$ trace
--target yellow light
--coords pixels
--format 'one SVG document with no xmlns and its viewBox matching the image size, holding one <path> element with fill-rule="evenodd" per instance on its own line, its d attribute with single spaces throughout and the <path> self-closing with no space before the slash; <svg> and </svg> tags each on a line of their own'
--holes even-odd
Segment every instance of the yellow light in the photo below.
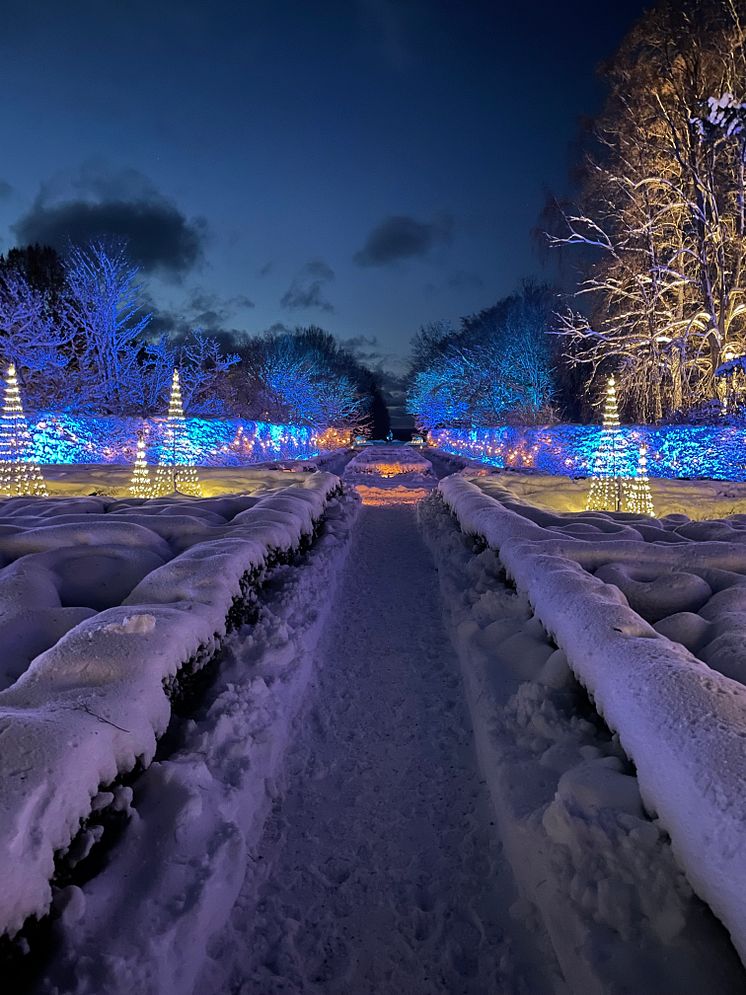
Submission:
<svg viewBox="0 0 746 995">
<path fill-rule="evenodd" d="M 24 413 L 17 381 L 15 367 L 12 363 L 8 366 L 2 415 L 0 419 L 0 493 L 9 496 L 33 496 L 48 497 L 48 492 L 40 467 L 33 458 L 33 442 Z"/>
<path fill-rule="evenodd" d="M 202 496 L 201 486 L 195 466 L 188 462 L 177 463 L 177 456 L 186 457 L 189 443 L 183 407 L 178 370 L 174 369 L 168 411 L 164 433 L 164 443 L 161 449 L 161 455 L 155 478 L 152 496 L 164 496 L 178 492 L 192 496 Z"/>
<path fill-rule="evenodd" d="M 129 492 L 131 496 L 145 499 L 150 498 L 155 496 L 154 488 L 151 479 L 146 457 L 146 445 L 144 436 L 140 435 L 137 442 L 136 458 L 130 483 Z"/>
</svg>

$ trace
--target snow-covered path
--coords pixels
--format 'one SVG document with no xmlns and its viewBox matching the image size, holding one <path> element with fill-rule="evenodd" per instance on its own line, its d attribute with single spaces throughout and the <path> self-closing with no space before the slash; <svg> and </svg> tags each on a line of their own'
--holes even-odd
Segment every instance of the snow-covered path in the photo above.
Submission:
<svg viewBox="0 0 746 995">
<path fill-rule="evenodd" d="M 535 966 L 554 964 L 538 924 L 531 938 L 509 911 L 516 894 L 495 836 L 488 796 L 477 769 L 470 723 L 456 662 L 444 625 L 434 563 L 419 533 L 411 506 L 363 508 L 334 611 L 320 645 L 316 679 L 287 760 L 283 785 L 228 927 L 212 945 L 211 960 L 197 989 L 206 993 L 338 993 L 529 993 L 533 995 L 562 990 L 552 967 L 550 979 Z"/>
</svg>

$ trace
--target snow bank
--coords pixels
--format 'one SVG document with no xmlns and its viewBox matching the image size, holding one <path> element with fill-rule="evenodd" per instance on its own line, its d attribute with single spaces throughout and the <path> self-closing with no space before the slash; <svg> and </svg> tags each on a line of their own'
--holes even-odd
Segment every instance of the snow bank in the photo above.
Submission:
<svg viewBox="0 0 746 995">
<path fill-rule="evenodd" d="M 85 819 L 99 790 L 139 764 L 147 766 L 153 758 L 156 742 L 169 723 L 170 707 L 165 687 L 186 663 L 197 664 L 210 658 L 225 634 L 237 602 L 250 596 L 249 583 L 256 580 L 270 562 L 298 548 L 312 532 L 339 480 L 330 474 L 292 475 L 292 484 L 280 492 L 264 496 L 236 514 L 228 524 L 204 527 L 211 534 L 144 574 L 121 604 L 85 618 L 37 657 L 15 683 L 0 694 L 0 847 L 3 887 L 0 896 L 0 933 L 15 934 L 30 915 L 42 916 L 49 907 L 56 855 L 63 854 Z M 127 544 L 130 552 L 146 547 L 162 560 L 172 556 L 167 541 L 140 524 L 99 520 L 94 514 L 89 528 L 79 524 L 44 525 L 0 537 L 4 556 L 51 550 L 69 553 L 69 547 L 87 543 L 104 551 Z M 53 602 L 54 580 L 49 580 L 46 596 Z M 19 582 L 18 599 L 30 597 Z M 139 559 L 136 575 L 146 564 Z M 17 574 L 22 558 L 13 565 Z"/>
<path fill-rule="evenodd" d="M 353 495 L 346 494 L 326 507 L 321 534 L 312 554 L 300 566 L 285 569 L 259 597 L 256 620 L 224 645 L 219 676 L 205 697 L 197 721 L 181 721 L 177 750 L 157 760 L 138 778 L 132 818 L 122 839 L 108 856 L 107 866 L 81 888 L 70 886 L 57 895 L 55 905 L 63 910 L 55 925 L 62 938 L 58 954 L 46 970 L 39 991 L 80 995 L 174 995 L 203 990 L 196 982 L 213 936 L 222 932 L 245 879 L 264 867 L 254 856 L 273 802 L 285 752 L 295 732 L 293 721 L 301 705 L 315 664 L 314 648 L 328 612 L 359 504 Z"/>
<path fill-rule="evenodd" d="M 732 481 L 666 479 L 658 478 L 650 481 L 656 516 L 683 515 L 691 519 L 722 519 L 739 512 L 746 512 L 746 484 Z M 499 500 L 513 500 L 558 513 L 576 515 L 585 511 L 589 490 L 589 480 L 549 475 L 536 472 L 487 472 L 483 466 L 477 483 L 488 494 L 494 493 Z M 465 471 L 467 476 L 476 477 L 477 465 L 473 463 L 473 469 Z"/>
<path fill-rule="evenodd" d="M 500 838 L 523 898 L 512 911 L 539 937 L 534 908 L 539 910 L 569 989 L 587 995 L 606 995 L 610 992 L 675 992 L 679 995 L 697 995 L 710 990 L 732 994 L 743 991 L 744 971 L 724 929 L 695 896 L 675 860 L 665 828 L 646 816 L 632 766 L 602 723 L 590 721 L 584 693 L 573 678 L 564 653 L 553 645 L 524 595 L 508 587 L 499 558 L 488 546 L 479 552 L 440 502 L 424 502 L 417 511 L 434 556 L 452 639 L 459 656 L 482 774 L 491 794 Z"/>
<path fill-rule="evenodd" d="M 746 960 L 746 802 L 743 787 L 746 777 L 746 687 L 710 669 L 682 645 L 669 640 L 631 609 L 619 588 L 605 583 L 562 552 L 574 547 L 593 548 L 592 543 L 573 540 L 556 547 L 552 533 L 484 494 L 476 485 L 458 476 L 440 482 L 440 492 L 466 532 L 482 537 L 499 552 L 500 559 L 519 589 L 526 593 L 539 619 L 564 652 L 574 673 L 587 689 L 608 725 L 618 733 L 626 754 L 634 761 L 645 806 L 658 817 L 670 835 L 674 851 L 694 889 L 726 925 L 742 958 Z M 740 554 L 742 567 L 746 565 L 746 551 L 725 545 L 730 557 Z M 685 547 L 690 555 L 697 548 L 693 542 Z M 626 551 L 627 542 L 616 543 Z"/>
</svg>

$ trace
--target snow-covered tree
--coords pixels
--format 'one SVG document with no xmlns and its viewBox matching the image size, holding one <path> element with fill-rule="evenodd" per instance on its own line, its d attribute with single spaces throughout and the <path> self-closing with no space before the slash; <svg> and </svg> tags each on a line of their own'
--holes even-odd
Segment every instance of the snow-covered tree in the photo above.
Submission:
<svg viewBox="0 0 746 995">
<path fill-rule="evenodd" d="M 372 393 L 372 383 L 363 385 L 361 380 L 370 380 L 370 376 L 344 350 L 340 349 L 332 336 L 320 329 L 313 327 L 253 339 L 243 351 L 244 391 L 251 416 L 266 420 L 307 424 L 317 428 L 358 426 L 364 422 Z"/>
<path fill-rule="evenodd" d="M 59 327 L 52 316 L 47 298 L 43 292 L 33 286 L 22 272 L 9 268 L 0 269 L 0 354 L 14 363 L 21 384 L 36 387 L 43 381 L 48 396 L 57 398 L 62 388 L 61 372 L 68 364 L 71 335 L 67 329 Z M 40 399 L 35 390 L 31 395 L 32 403 Z"/>
<path fill-rule="evenodd" d="M 153 315 L 145 310 L 143 288 L 138 276 L 138 269 L 129 261 L 124 243 L 97 241 L 84 247 L 72 246 L 65 261 L 66 289 L 65 327 L 75 342 L 74 354 L 71 364 L 75 371 L 74 382 L 77 392 L 74 403 L 79 408 L 91 409 L 99 413 L 124 413 L 130 408 L 133 394 L 138 394 L 140 386 L 142 337 Z"/>
<path fill-rule="evenodd" d="M 746 321 L 743 103 L 731 94 L 746 94 L 746 58 L 738 7 L 729 0 L 663 0 L 641 17 L 609 67 L 610 98 L 595 128 L 596 150 L 586 163 L 585 180 L 578 206 L 564 211 L 565 229 L 551 239 L 555 245 L 583 247 L 585 264 L 576 304 L 560 316 L 557 332 L 570 338 L 572 362 L 587 366 L 590 380 L 613 364 L 634 418 L 652 421 L 709 400 L 716 395 L 715 373 L 727 348 L 746 352 Z"/>
<path fill-rule="evenodd" d="M 419 428 L 495 426 L 509 421 L 538 422 L 551 417 L 550 406 L 553 390 L 548 329 L 554 297 L 547 287 L 526 283 L 522 291 L 477 314 L 463 319 L 459 328 L 450 330 L 445 326 L 432 326 L 422 331 L 415 341 L 416 350 L 409 383 L 407 406 Z"/>
</svg>

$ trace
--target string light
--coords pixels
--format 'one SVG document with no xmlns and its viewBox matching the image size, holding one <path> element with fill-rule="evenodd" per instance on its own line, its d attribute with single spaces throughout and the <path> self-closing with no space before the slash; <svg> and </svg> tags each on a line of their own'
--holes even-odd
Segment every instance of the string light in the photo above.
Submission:
<svg viewBox="0 0 746 995">
<path fill-rule="evenodd" d="M 154 488 L 151 479 L 146 457 L 146 444 L 144 434 L 139 433 L 137 443 L 136 458 L 130 483 L 129 492 L 131 496 L 138 498 L 149 498 L 154 496 Z"/>
<path fill-rule="evenodd" d="M 178 370 L 174 370 L 167 417 L 164 430 L 164 440 L 161 450 L 159 464 L 156 472 L 153 496 L 161 496 L 178 492 L 193 496 L 201 496 L 201 488 L 196 469 L 192 461 L 193 457 L 183 407 Z"/>
<path fill-rule="evenodd" d="M 15 367 L 12 363 L 8 366 L 2 415 L 0 419 L 0 493 L 7 496 L 33 496 L 48 497 L 47 487 L 38 463 L 34 460 L 33 443 L 23 409 L 16 374 Z"/>
<path fill-rule="evenodd" d="M 637 472 L 631 482 L 627 499 L 627 511 L 652 517 L 655 515 L 652 494 L 647 471 L 647 448 L 644 444 L 639 449 Z"/>
<path fill-rule="evenodd" d="M 613 375 L 608 379 L 601 436 L 594 460 L 591 485 L 585 510 L 600 510 L 621 511 L 624 506 L 629 486 L 628 478 L 624 474 L 626 447 L 620 428 L 615 381 Z"/>
</svg>

